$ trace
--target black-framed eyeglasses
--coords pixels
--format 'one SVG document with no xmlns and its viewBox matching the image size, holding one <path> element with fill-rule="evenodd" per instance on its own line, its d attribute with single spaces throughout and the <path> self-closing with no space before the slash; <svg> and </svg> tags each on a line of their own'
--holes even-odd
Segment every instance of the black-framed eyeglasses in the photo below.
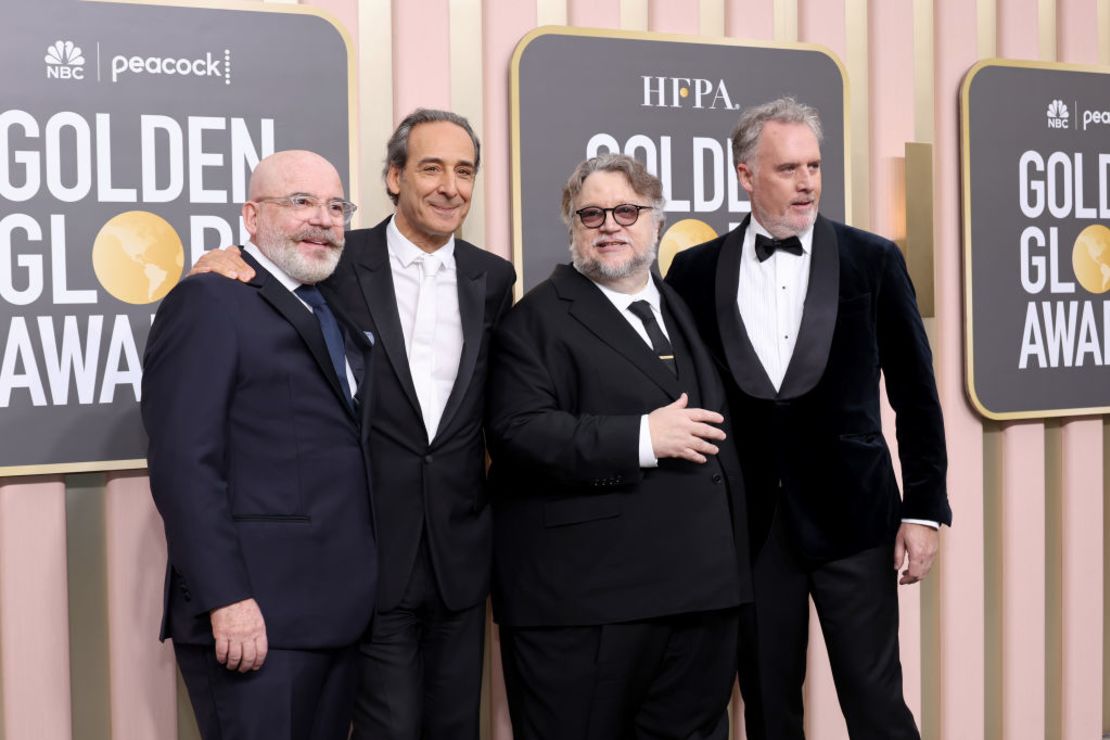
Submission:
<svg viewBox="0 0 1110 740">
<path fill-rule="evenodd" d="M 341 199 L 334 199 L 323 201 L 311 195 L 299 193 L 283 196 L 265 197 L 253 199 L 255 203 L 269 203 L 288 208 L 301 218 L 305 219 L 322 206 L 333 223 L 349 224 L 357 208 L 354 203 Z"/>
<path fill-rule="evenodd" d="M 612 213 L 614 221 L 621 226 L 632 226 L 638 219 L 641 210 L 653 210 L 653 206 L 630 204 L 620 204 L 610 208 L 604 208 L 593 206 L 586 207 L 575 211 L 583 226 L 587 228 L 598 228 L 602 226 L 608 213 Z"/>
</svg>

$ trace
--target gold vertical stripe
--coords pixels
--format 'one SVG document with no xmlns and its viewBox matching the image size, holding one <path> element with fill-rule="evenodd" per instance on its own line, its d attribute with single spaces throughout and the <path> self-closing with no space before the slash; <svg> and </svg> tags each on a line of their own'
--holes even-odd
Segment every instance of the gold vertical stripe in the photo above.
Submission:
<svg viewBox="0 0 1110 740">
<path fill-rule="evenodd" d="M 177 713 L 177 740 L 201 740 L 201 738 L 187 689 L 183 680 L 180 670 L 175 671 L 176 677 Z"/>
<path fill-rule="evenodd" d="M 798 15 L 797 0 L 774 0 L 773 37 L 775 41 L 784 42 L 794 42 L 798 40 Z"/>
<path fill-rule="evenodd" d="M 851 123 L 851 162 L 847 164 L 851 177 L 851 211 L 846 215 L 856 227 L 870 228 L 870 148 L 868 0 L 846 0 L 844 8 L 845 14 L 845 42 L 847 58 L 845 64 L 850 80 L 849 90 L 854 92 L 850 95 Z"/>
<path fill-rule="evenodd" d="M 566 0 L 536 0 L 536 26 L 555 25 L 567 25 L 567 13 Z"/>
<path fill-rule="evenodd" d="M 354 226 L 371 227 L 385 214 L 391 212 L 393 207 L 382 184 L 381 175 L 385 145 L 393 129 L 393 84 L 391 3 L 386 0 L 358 0 L 358 98 L 359 182 L 364 183 L 359 194 L 361 203 Z"/>
<path fill-rule="evenodd" d="M 1045 453 L 1045 636 L 1045 738 L 1062 737 L 1063 723 L 1062 693 L 1063 659 L 1062 611 L 1063 601 L 1062 583 L 1063 575 L 1062 534 L 1063 441 L 1062 422 L 1059 418 L 1045 421 L 1044 441 Z"/>
<path fill-rule="evenodd" d="M 996 4 L 998 0 L 977 0 L 977 50 L 979 58 L 988 58 L 997 56 L 997 9 Z"/>
<path fill-rule="evenodd" d="M 921 729 L 923 737 L 930 740 L 939 737 L 941 725 L 941 681 L 942 675 L 940 622 L 941 584 L 944 578 L 945 564 L 942 554 L 929 577 L 921 583 L 921 633 L 920 637 L 921 673 Z M 934 52 L 936 41 L 934 35 L 934 0 L 913 0 L 913 4 L 914 118 L 914 137 L 917 142 L 933 143 L 935 138 L 934 99 Z M 930 340 L 935 346 L 936 321 L 926 318 L 926 328 L 931 333 Z"/>
<path fill-rule="evenodd" d="M 916 141 L 932 143 L 934 139 L 934 31 L 933 26 L 934 20 L 933 0 L 913 0 L 914 78 L 914 137 Z"/>
<path fill-rule="evenodd" d="M 1056 0 L 1038 0 L 1039 57 L 1043 61 L 1055 61 L 1057 57 L 1057 29 Z"/>
<path fill-rule="evenodd" d="M 904 145 L 905 157 L 904 186 L 905 208 L 906 259 L 922 317 L 935 317 L 934 215 L 933 200 L 933 145 L 928 143 L 908 142 Z"/>
<path fill-rule="evenodd" d="M 449 11 L 449 53 L 451 73 L 450 88 L 452 110 L 466 117 L 485 146 L 490 144 L 483 135 L 484 121 L 483 117 L 484 95 L 482 58 L 482 24 L 483 16 L 481 0 L 450 0 Z M 485 246 L 486 232 L 485 186 L 478 182 L 474 187 L 469 213 L 460 231 L 463 238 L 480 246 Z M 557 0 L 563 7 L 565 16 L 565 0 Z"/>
<path fill-rule="evenodd" d="M 71 707 L 74 736 L 91 740 L 109 740 L 111 733 L 109 663 L 109 642 L 105 524 L 105 478 L 103 474 L 67 475 L 66 504 L 67 575 L 70 647 Z"/>
<path fill-rule="evenodd" d="M 699 0 L 699 33 L 704 36 L 725 36 L 725 0 Z"/>
<path fill-rule="evenodd" d="M 620 0 L 620 21 L 622 30 L 639 31 L 644 31 L 648 30 L 648 0 Z"/>
<path fill-rule="evenodd" d="M 1002 577 L 1003 560 L 1002 531 L 1002 437 L 1001 426 L 998 422 L 986 421 L 983 426 L 983 485 L 984 593 L 985 621 L 987 625 L 999 625 L 1003 624 Z M 1003 663 L 1003 637 L 1001 629 L 985 629 L 984 634 L 985 680 L 985 740 L 1004 740 L 1002 683 Z"/>
</svg>

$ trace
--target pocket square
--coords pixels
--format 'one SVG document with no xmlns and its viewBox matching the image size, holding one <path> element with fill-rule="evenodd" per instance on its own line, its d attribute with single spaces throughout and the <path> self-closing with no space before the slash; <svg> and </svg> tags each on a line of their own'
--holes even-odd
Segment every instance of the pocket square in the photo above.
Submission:
<svg viewBox="0 0 1110 740">
<path fill-rule="evenodd" d="M 371 345 L 371 346 L 375 345 L 375 338 L 373 332 L 369 331 L 363 331 L 363 333 Z"/>
</svg>

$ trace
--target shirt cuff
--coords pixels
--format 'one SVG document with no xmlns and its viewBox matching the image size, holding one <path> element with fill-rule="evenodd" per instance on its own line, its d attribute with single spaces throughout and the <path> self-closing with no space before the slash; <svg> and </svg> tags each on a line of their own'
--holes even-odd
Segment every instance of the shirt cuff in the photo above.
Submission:
<svg viewBox="0 0 1110 740">
<path fill-rule="evenodd" d="M 930 520 L 916 519 L 901 519 L 902 523 L 909 523 L 922 525 L 930 527 L 938 531 L 940 526 L 938 522 Z"/>
<path fill-rule="evenodd" d="M 651 438 L 649 426 L 648 415 L 641 416 L 639 436 L 639 463 L 641 468 L 657 468 L 659 463 L 654 453 Z"/>
</svg>

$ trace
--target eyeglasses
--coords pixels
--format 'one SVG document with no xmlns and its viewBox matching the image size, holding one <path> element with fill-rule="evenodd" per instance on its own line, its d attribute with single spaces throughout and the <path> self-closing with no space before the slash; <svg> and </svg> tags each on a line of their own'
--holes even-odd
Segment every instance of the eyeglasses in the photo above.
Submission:
<svg viewBox="0 0 1110 740">
<path fill-rule="evenodd" d="M 614 221 L 621 226 L 632 226 L 638 219 L 641 210 L 653 210 L 653 206 L 649 206 L 630 204 L 620 204 L 611 208 L 604 208 L 593 206 L 583 208 L 575 211 L 583 226 L 587 228 L 599 228 L 605 223 L 607 213 L 612 213 Z"/>
<path fill-rule="evenodd" d="M 303 219 L 307 219 L 318 209 L 322 206 L 333 223 L 349 224 L 357 208 L 356 204 L 340 199 L 334 199 L 322 201 L 313 196 L 300 193 L 295 193 L 290 195 L 271 197 L 256 198 L 253 202 L 260 203 L 269 203 L 291 209 L 295 214 Z"/>
</svg>

